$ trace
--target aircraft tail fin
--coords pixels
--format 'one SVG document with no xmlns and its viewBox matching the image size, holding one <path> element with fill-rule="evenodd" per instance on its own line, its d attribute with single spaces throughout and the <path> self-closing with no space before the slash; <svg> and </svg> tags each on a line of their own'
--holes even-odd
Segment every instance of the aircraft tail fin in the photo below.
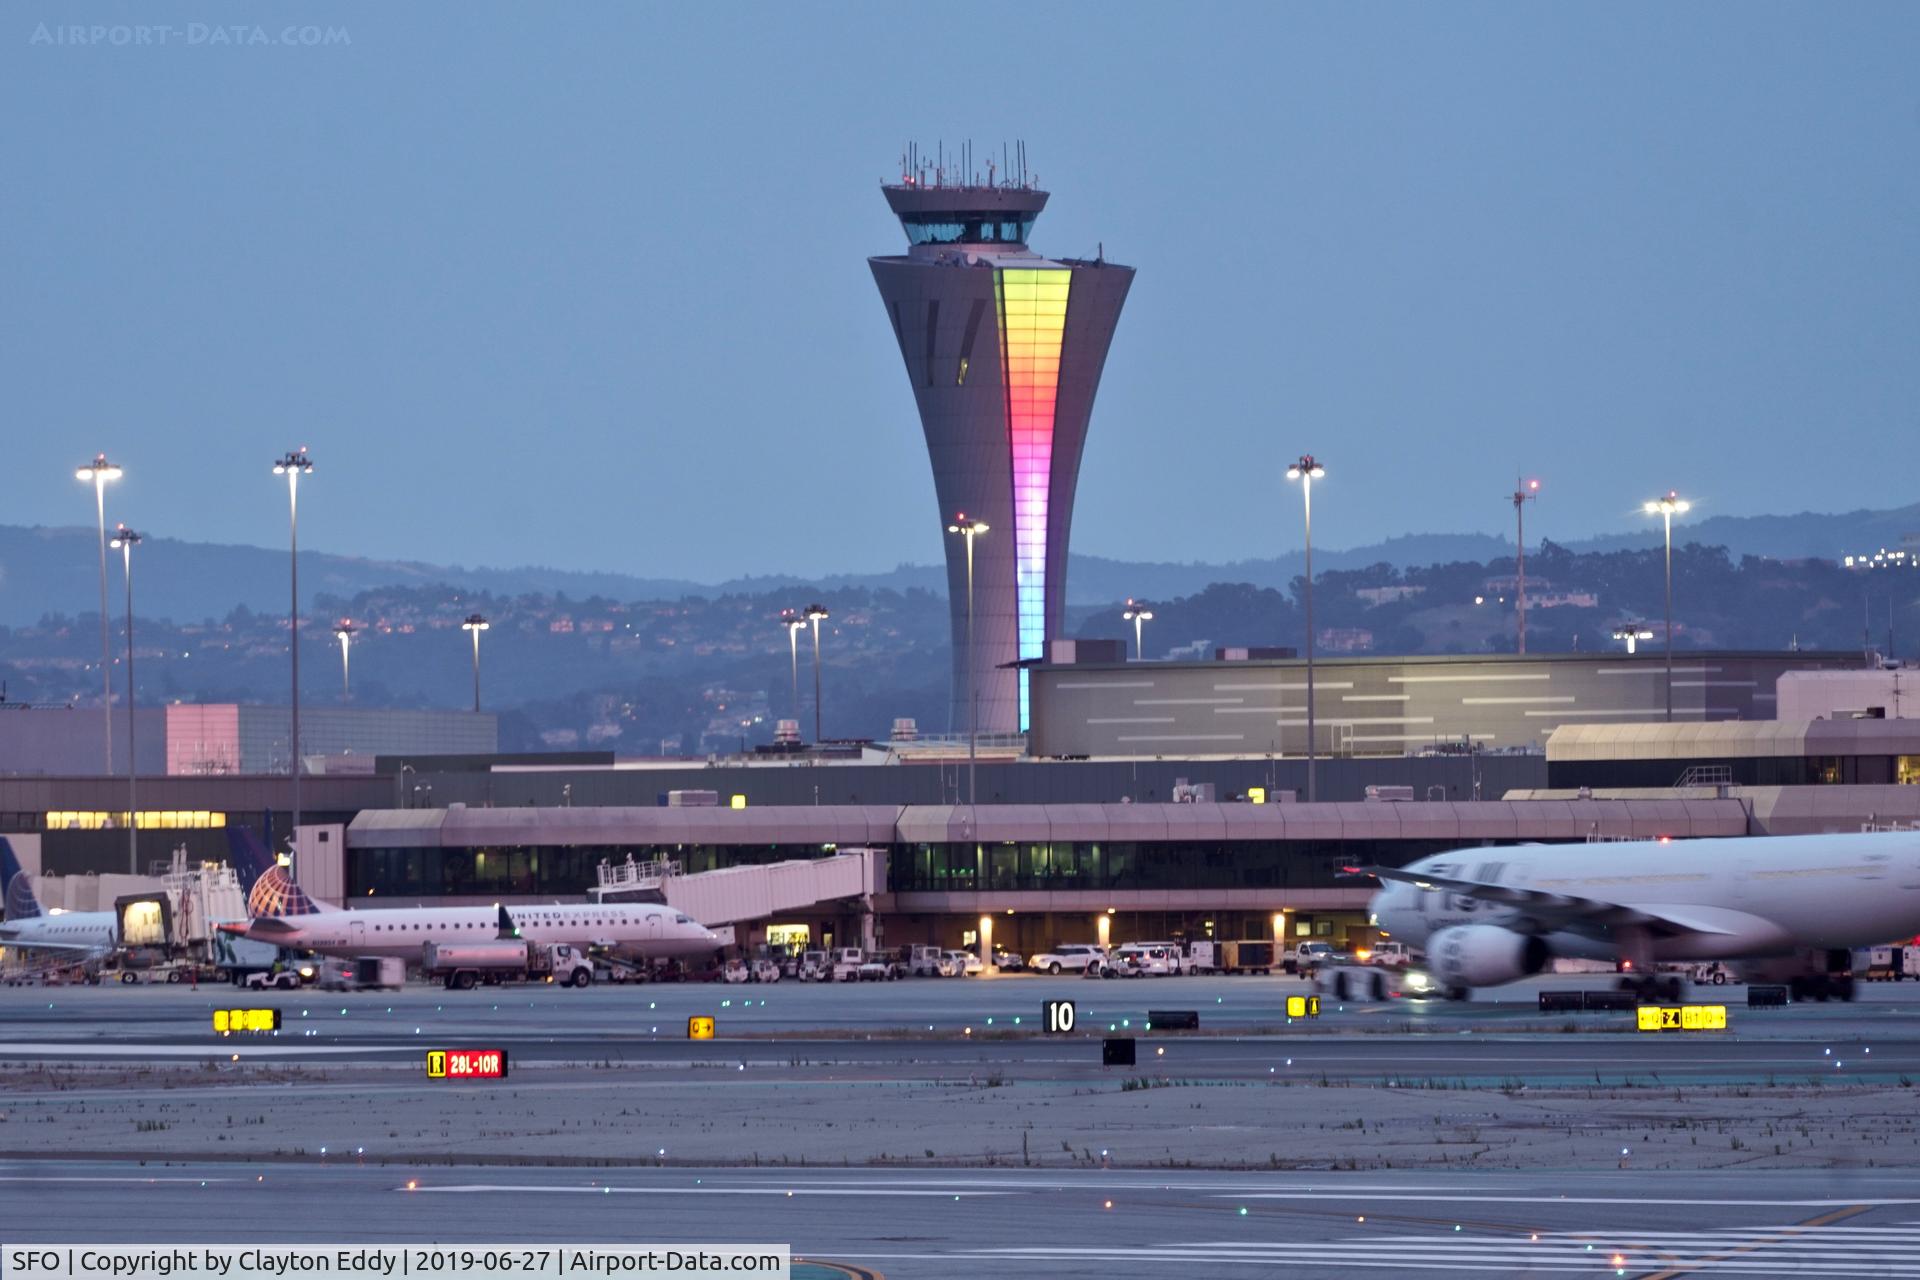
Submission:
<svg viewBox="0 0 1920 1280">
<path fill-rule="evenodd" d="M 9 840 L 0 836 L 0 897 L 4 898 L 4 920 L 36 918 L 43 914 L 34 890 L 32 878 L 20 865 Z"/>
<path fill-rule="evenodd" d="M 248 888 L 248 912 L 251 917 L 283 917 L 317 913 L 321 908 L 298 884 L 252 828 L 244 825 L 227 827 L 230 859 L 237 875 Z"/>
<path fill-rule="evenodd" d="M 234 823 L 227 826 L 228 861 L 244 889 L 250 890 L 260 877 L 277 864 L 265 842 L 253 827 L 242 823 Z"/>
</svg>

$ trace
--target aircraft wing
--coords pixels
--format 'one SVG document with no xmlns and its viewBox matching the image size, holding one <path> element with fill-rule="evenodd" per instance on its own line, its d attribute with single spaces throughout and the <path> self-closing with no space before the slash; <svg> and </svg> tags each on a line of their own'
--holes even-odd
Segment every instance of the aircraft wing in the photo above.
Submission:
<svg viewBox="0 0 1920 1280">
<path fill-rule="evenodd" d="M 1694 933 L 1729 934 L 1731 930 L 1686 907 L 1646 906 L 1637 907 L 1583 896 L 1560 894 L 1454 876 L 1443 876 L 1388 867 L 1368 867 L 1367 872 L 1384 881 L 1408 883 L 1421 888 L 1442 889 L 1480 901 L 1515 908 L 1547 931 L 1562 929 L 1593 934 L 1624 927 L 1644 928 L 1657 937 Z"/>
<path fill-rule="evenodd" d="M 23 952 L 52 952 L 75 953 L 83 955 L 105 954 L 114 948 L 95 942 L 59 942 L 0 936 L 0 946 L 11 948 Z"/>
</svg>

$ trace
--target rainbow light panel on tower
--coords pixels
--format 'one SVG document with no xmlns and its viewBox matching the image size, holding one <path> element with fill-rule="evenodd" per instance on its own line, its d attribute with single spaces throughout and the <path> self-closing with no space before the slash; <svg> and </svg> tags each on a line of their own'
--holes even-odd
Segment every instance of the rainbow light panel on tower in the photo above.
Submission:
<svg viewBox="0 0 1920 1280">
<path fill-rule="evenodd" d="M 1024 661 L 1044 655 L 1048 506 L 1051 481 L 1053 438 L 1062 346 L 1072 273 L 1062 269 L 1004 268 L 996 272 L 996 291 L 1002 340 L 1008 435 L 1012 459 L 1018 623 L 1018 657 Z M 1025 732 L 1029 718 L 1028 672 L 1020 671 L 1019 726 Z"/>
</svg>

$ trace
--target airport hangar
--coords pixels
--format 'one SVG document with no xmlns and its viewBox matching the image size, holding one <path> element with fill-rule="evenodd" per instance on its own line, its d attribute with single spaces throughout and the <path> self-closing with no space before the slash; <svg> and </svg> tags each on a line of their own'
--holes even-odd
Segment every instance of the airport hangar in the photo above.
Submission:
<svg viewBox="0 0 1920 1280">
<path fill-rule="evenodd" d="M 610 755 L 380 758 L 375 775 L 306 777 L 300 879 L 319 897 L 367 906 L 577 897 L 592 889 L 600 862 L 672 860 L 686 873 L 816 860 L 849 848 L 875 851 L 882 869 L 858 896 L 743 924 L 742 943 L 769 925 L 804 924 L 809 937 L 964 945 L 991 918 L 996 945 L 1028 951 L 1109 931 L 1111 937 L 1268 937 L 1282 911 L 1292 938 L 1359 935 L 1371 883 L 1343 868 L 1401 862 L 1459 845 L 1858 828 L 1869 823 L 1920 820 L 1920 788 L 1894 784 L 1917 748 L 1900 721 L 1825 721 L 1796 727 L 1729 717 L 1765 713 L 1768 663 L 1845 669 L 1854 656 L 1686 654 L 1674 670 L 1699 682 L 1675 706 L 1678 723 L 1563 727 L 1542 753 L 1477 751 L 1359 756 L 1321 761 L 1321 804 L 1293 803 L 1305 762 L 1293 755 L 982 759 L 978 804 L 966 805 L 964 744 L 847 745 L 708 762 L 614 760 Z M 1433 715 L 1433 739 L 1500 733 L 1501 719 L 1543 709 L 1568 720 L 1606 710 L 1602 697 L 1646 698 L 1646 679 L 1601 674 L 1624 665 L 1620 656 L 1400 660 L 1318 664 L 1336 686 L 1399 688 L 1407 715 Z M 97 828 L 124 798 L 123 778 L 0 777 L 0 830 L 35 836 L 29 870 L 69 874 L 68 906 L 81 909 L 88 875 L 127 869 L 125 831 Z M 183 844 L 193 858 L 225 856 L 224 826 L 284 824 L 290 784 L 284 776 L 210 776 L 143 779 L 142 856 L 150 861 Z M 1116 679 L 1285 683 L 1289 664 L 1116 664 Z M 1034 677 L 1037 738 L 1058 694 L 1086 708 L 1085 669 L 1063 663 Z M 1639 790 L 1618 792 L 1613 759 L 1580 760 L 1597 734 L 1654 761 Z M 1673 788 L 1697 764 L 1696 775 L 1727 783 L 1785 782 L 1776 786 Z M 667 805 L 673 792 L 711 792 L 721 808 Z M 1469 678 L 1483 671 L 1569 692 L 1515 694 L 1515 680 Z M 1365 800 L 1367 787 L 1399 788 L 1415 800 Z M 1789 778 L 1784 762 L 1819 759 Z M 1244 802 L 1260 788 L 1274 804 Z M 94 895 L 111 901 L 107 875 Z"/>
</svg>

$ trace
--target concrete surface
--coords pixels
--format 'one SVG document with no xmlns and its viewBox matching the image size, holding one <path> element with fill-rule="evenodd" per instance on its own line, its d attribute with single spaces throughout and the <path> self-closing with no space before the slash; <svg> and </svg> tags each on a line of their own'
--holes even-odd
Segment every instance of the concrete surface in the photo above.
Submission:
<svg viewBox="0 0 1920 1280">
<path fill-rule="evenodd" d="M 1732 1030 L 1715 1034 L 1636 1034 L 1626 1014 L 1539 1016 L 1528 987 L 1514 1001 L 1354 1007 L 1287 1024 L 1291 980 L 1238 978 L 1119 982 L 1052 979 L 947 980 L 837 988 L 678 986 L 251 997 L 284 1011 L 278 1037 L 214 1037 L 211 1010 L 235 1002 L 230 988 L 0 989 L 0 1240 L 223 1240 L 268 1223 L 273 1240 L 597 1240 L 774 1243 L 899 1277 L 1249 1275 L 1285 1264 L 1296 1274 L 1581 1274 L 1920 1275 L 1920 987 L 1869 986 L 1863 1002 L 1748 1011 L 1729 987 Z M 424 1079 L 424 1050 L 458 1044 L 507 1047 L 513 1066 L 506 1082 L 451 1084 Z M 1099 1065 L 1106 1018 L 1134 1033 L 1150 1007 L 1199 1009 L 1203 1033 L 1143 1034 L 1132 1069 Z M 1075 999 L 1085 1038 L 1034 1034 L 1047 998 Z M 686 1016 L 716 1015 L 722 1039 L 688 1043 Z"/>
<path fill-rule="evenodd" d="M 81 1162 L 0 1163 L 10 1244 L 98 1238 L 109 1215 L 115 1239 L 159 1243 L 269 1237 L 276 1242 L 635 1242 L 790 1243 L 798 1256 L 844 1261 L 898 1280 L 946 1280 L 967 1275 L 1099 1280 L 1177 1276 L 1634 1276 L 1912 1276 L 1920 1273 L 1920 1172 L 1764 1172 L 1512 1175 L 1458 1174 L 1151 1174 L 1115 1171 L 986 1171 L 494 1170 L 219 1163 L 138 1169 Z"/>
</svg>

